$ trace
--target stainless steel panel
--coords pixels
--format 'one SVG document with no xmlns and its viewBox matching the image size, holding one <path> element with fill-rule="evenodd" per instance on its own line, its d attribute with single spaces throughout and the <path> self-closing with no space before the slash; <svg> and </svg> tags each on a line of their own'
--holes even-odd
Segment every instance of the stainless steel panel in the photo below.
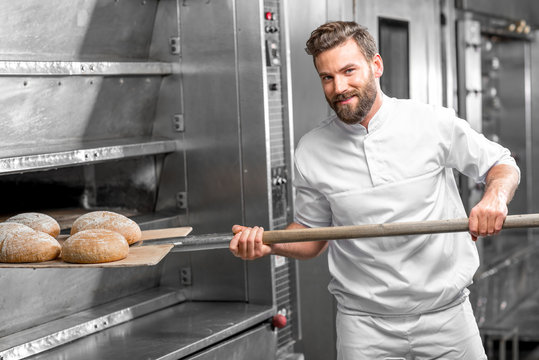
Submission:
<svg viewBox="0 0 539 360">
<path fill-rule="evenodd" d="M 263 9 L 262 0 L 235 0 L 235 19 L 237 31 L 237 78 L 239 122 L 239 129 L 241 129 L 241 145 L 243 209 L 243 224 L 264 226 L 266 230 L 270 228 L 271 218 L 270 151 L 269 138 L 270 140 L 268 105 L 268 84 L 266 78 L 265 49 L 262 29 L 263 25 Z"/>
<path fill-rule="evenodd" d="M 53 60 L 53 61 L 64 60 L 105 58 L 110 59 L 140 58 L 147 59 L 158 0 L 132 1 L 102 0 L 56 0 L 44 2 L 37 0 L 27 0 L 15 1 L 3 0 L 1 4 L 2 8 L 0 15 L 0 42 L 2 46 L 2 59 Z"/>
<path fill-rule="evenodd" d="M 410 22 L 409 44 L 410 48 L 410 98 L 432 104 L 442 104 L 441 49 L 441 33 L 439 20 L 440 16 L 440 6 L 438 1 L 424 0 L 410 0 L 397 2 L 389 0 L 378 1 L 372 0 L 356 0 L 356 21 L 368 28 L 374 38 L 378 42 L 378 18 L 380 17 Z"/>
<path fill-rule="evenodd" d="M 460 116 L 468 121 L 473 129 L 479 132 L 482 132 L 482 98 L 481 55 L 481 30 L 479 21 L 465 19 L 458 21 L 457 28 L 458 40 L 457 38 L 459 63 L 459 112 Z"/>
<path fill-rule="evenodd" d="M 89 359 L 136 359 L 142 357 L 148 359 L 174 360 L 186 357 L 210 346 L 226 340 L 237 334 L 260 324 L 271 317 L 274 312 L 271 308 L 240 303 L 228 302 L 186 302 L 108 329 L 65 345 L 61 347 L 30 358 L 31 359 L 77 359 L 82 360 Z M 269 346 L 274 342 L 273 337 L 268 335 Z"/>
<path fill-rule="evenodd" d="M 299 139 L 306 133 L 317 126 L 331 111 L 325 99 L 319 79 L 310 56 L 305 53 L 305 43 L 314 29 L 328 20 L 327 8 L 347 8 L 352 1 L 331 1 L 331 6 L 327 6 L 327 1 L 305 0 L 300 1 L 291 0 L 287 2 L 288 23 L 290 34 L 290 62 L 291 84 L 293 103 L 294 135 L 294 144 L 298 143 Z"/>
<path fill-rule="evenodd" d="M 3 146 L 44 146 L 68 140 L 82 139 L 89 140 L 144 136 L 150 136 L 152 128 L 152 120 L 157 100 L 157 94 L 160 84 L 160 78 L 150 77 L 105 78 L 97 77 L 21 78 L 7 77 L 0 80 L 0 101 L 2 105 L 0 116 L 3 120 L 0 124 L 0 131 L 4 137 Z M 66 106 L 66 104 L 76 104 L 76 106 Z"/>
<path fill-rule="evenodd" d="M 180 302 L 184 299 L 178 291 L 158 289 L 148 291 L 124 298 L 118 301 L 101 306 L 53 321 L 0 339 L 0 357 L 4 360 L 21 359 L 53 349 L 67 343 L 134 319 L 162 309 Z"/>
<path fill-rule="evenodd" d="M 539 179 L 539 105 L 538 97 L 539 91 L 539 43 L 537 40 L 531 43 L 530 50 L 530 95 L 531 99 L 530 120 L 530 133 L 532 140 L 530 144 L 531 148 L 531 154 L 529 162 L 532 166 L 530 170 L 532 179 L 536 179 L 533 183 L 530 196 L 530 212 L 535 213 L 539 212 L 539 184 L 537 184 L 537 179 Z M 535 31 L 535 38 L 539 39 L 539 31 Z M 535 230 L 533 235 L 539 235 L 539 231 Z"/>
<path fill-rule="evenodd" d="M 276 347 L 275 334 L 268 325 L 258 327 L 228 341 L 220 344 L 209 350 L 194 356 L 186 358 L 186 360 L 214 360 L 231 359 L 238 360 L 242 359 L 249 360 L 253 359 L 262 360 L 268 360 L 275 359 L 275 349 Z"/>
<path fill-rule="evenodd" d="M 109 301 L 157 286 L 160 274 L 160 266 L 155 267 L 124 269 L 40 269 L 36 270 L 28 269 L 3 269 L 0 273 L 0 286 L 4 289 L 9 289 L 9 296 L 0 296 L 0 315 L 2 319 L 0 326 L 0 337 L 4 336 L 105 303 Z"/>
<path fill-rule="evenodd" d="M 187 184 L 189 200 L 189 222 L 195 233 L 220 232 L 230 231 L 231 225 L 242 222 L 243 199 L 241 195 L 243 186 L 240 146 L 239 111 L 239 100 L 237 78 L 235 38 L 235 21 L 234 4 L 232 0 L 215 2 L 199 1 L 186 1 L 181 9 L 180 21 L 182 37 L 181 44 L 182 48 L 183 96 L 186 140 L 185 140 Z"/>
</svg>

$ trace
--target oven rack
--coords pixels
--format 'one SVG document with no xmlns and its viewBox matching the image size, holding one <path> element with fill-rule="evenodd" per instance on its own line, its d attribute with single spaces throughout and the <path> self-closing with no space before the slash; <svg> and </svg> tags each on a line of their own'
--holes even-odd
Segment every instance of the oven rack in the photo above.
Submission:
<svg viewBox="0 0 539 360">
<path fill-rule="evenodd" d="M 0 63 L 0 76 L 116 76 L 159 75 L 163 76 L 179 73 L 179 63 L 141 61 L 137 62 L 121 61 L 122 62 L 106 61 L 24 61 L 2 60 Z"/>
<path fill-rule="evenodd" d="M 54 144 L 34 146 L 29 145 L 16 148 L 0 149 L 0 175 L 52 169 L 71 166 L 118 160 L 126 158 L 171 153 L 177 151 L 180 147 L 180 140 L 175 140 L 164 138 L 144 137 L 118 139 L 66 141 L 59 144 Z"/>
</svg>

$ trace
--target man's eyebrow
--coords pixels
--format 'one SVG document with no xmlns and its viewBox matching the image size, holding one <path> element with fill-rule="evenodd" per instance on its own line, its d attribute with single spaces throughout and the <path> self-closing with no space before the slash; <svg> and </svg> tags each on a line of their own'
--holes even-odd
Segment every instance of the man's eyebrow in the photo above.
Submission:
<svg viewBox="0 0 539 360">
<path fill-rule="evenodd" d="M 351 67 L 353 67 L 357 66 L 356 64 L 352 63 L 348 63 L 348 64 L 339 69 L 339 71 L 343 71 Z"/>
<path fill-rule="evenodd" d="M 347 69 L 352 67 L 356 67 L 358 65 L 354 63 L 348 63 L 337 71 L 341 72 Z M 323 72 L 319 72 L 319 76 L 321 77 L 330 75 L 328 74 L 330 73 Z"/>
</svg>

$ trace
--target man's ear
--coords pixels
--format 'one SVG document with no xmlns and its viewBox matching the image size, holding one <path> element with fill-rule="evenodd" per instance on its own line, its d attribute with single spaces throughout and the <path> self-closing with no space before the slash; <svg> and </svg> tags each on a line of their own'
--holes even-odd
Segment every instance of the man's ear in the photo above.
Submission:
<svg viewBox="0 0 539 360">
<path fill-rule="evenodd" d="M 379 78 L 382 76 L 384 67 L 383 65 L 383 61 L 380 55 L 381 54 L 376 53 L 372 60 L 373 71 L 375 78 Z"/>
</svg>

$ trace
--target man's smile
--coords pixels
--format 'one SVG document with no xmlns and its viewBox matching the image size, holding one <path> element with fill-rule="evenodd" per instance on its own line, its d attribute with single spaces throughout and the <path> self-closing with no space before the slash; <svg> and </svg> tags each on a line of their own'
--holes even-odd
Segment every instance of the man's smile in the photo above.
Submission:
<svg viewBox="0 0 539 360">
<path fill-rule="evenodd" d="M 354 94 L 353 96 L 351 96 L 347 98 L 342 100 L 338 100 L 337 103 L 343 105 L 341 104 L 346 104 L 350 103 L 355 96 Z"/>
</svg>

